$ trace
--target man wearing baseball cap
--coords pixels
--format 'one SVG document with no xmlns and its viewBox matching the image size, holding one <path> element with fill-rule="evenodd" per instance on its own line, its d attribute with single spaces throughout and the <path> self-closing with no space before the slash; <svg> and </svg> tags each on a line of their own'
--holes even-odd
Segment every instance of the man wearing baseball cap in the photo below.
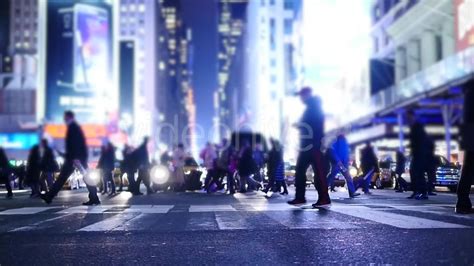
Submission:
<svg viewBox="0 0 474 266">
<path fill-rule="evenodd" d="M 299 123 L 296 125 L 300 132 L 300 144 L 296 167 L 295 179 L 296 192 L 295 199 L 288 202 L 288 204 L 295 205 L 306 204 L 305 194 L 306 184 L 306 172 L 309 166 L 312 166 L 315 176 L 314 175 L 315 186 L 319 194 L 318 201 L 312 206 L 315 208 L 328 207 L 331 203 L 328 191 L 327 178 L 326 180 L 327 172 L 326 161 L 321 150 L 321 144 L 324 134 L 324 115 L 322 109 L 320 98 L 312 95 L 312 89 L 309 87 L 304 87 L 296 94 L 307 107 Z"/>
</svg>

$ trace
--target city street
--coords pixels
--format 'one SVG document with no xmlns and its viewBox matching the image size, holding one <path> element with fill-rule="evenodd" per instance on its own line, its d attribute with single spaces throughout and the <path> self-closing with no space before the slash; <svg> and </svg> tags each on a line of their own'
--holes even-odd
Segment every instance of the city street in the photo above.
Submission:
<svg viewBox="0 0 474 266">
<path fill-rule="evenodd" d="M 230 196 L 218 193 L 210 195 L 201 192 L 191 193 L 161 193 L 148 196 L 131 197 L 130 193 L 124 192 L 113 198 L 101 196 L 102 205 L 93 207 L 79 206 L 87 195 L 85 191 L 63 191 L 51 205 L 46 205 L 38 199 L 29 199 L 27 193 L 17 194 L 13 200 L 1 200 L 0 215 L 0 265 L 27 264 L 43 265 L 48 264 L 163 264 L 170 265 L 195 264 L 354 264 L 423 265 L 441 264 L 454 265 L 472 265 L 474 261 L 473 249 L 474 217 L 454 214 L 455 194 L 442 192 L 426 201 L 407 200 L 408 193 L 400 194 L 390 190 L 374 190 L 374 194 L 356 199 L 348 199 L 346 191 L 332 192 L 333 206 L 328 210 L 318 210 L 310 208 L 317 196 L 313 188 L 308 193 L 308 205 L 300 208 L 287 205 L 285 201 L 291 198 L 277 195 L 267 200 L 261 192 Z"/>
</svg>

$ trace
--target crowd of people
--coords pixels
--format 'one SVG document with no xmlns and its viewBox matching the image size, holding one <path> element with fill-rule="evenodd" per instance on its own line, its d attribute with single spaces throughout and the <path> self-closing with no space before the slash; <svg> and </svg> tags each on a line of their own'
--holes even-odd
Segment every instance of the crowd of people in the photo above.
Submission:
<svg viewBox="0 0 474 266">
<path fill-rule="evenodd" d="M 134 195 L 142 195 L 140 188 L 143 181 L 148 195 L 160 190 L 184 191 L 203 188 L 209 194 L 226 188 L 229 194 L 260 190 L 267 194 L 275 191 L 287 196 L 288 192 L 285 176 L 285 165 L 283 157 L 283 147 L 277 139 L 270 139 L 271 148 L 267 151 L 265 141 L 252 142 L 248 140 L 239 141 L 238 145 L 225 138 L 217 145 L 208 142 L 199 155 L 206 173 L 203 184 L 199 183 L 201 171 L 197 169 L 185 174 L 187 154 L 183 144 L 177 144 L 172 153 L 164 152 L 158 162 L 150 161 L 147 147 L 149 141 L 147 137 L 137 149 L 126 145 L 122 153 L 123 159 L 120 164 L 119 191 L 123 190 L 125 180 L 128 180 L 128 190 Z M 342 132 L 331 144 L 325 147 L 323 143 L 324 131 L 324 117 L 321 101 L 317 96 L 313 96 L 311 88 L 305 87 L 297 93 L 306 107 L 301 120 L 295 126 L 300 130 L 300 144 L 295 173 L 295 198 L 287 203 L 297 205 L 306 204 L 307 170 L 311 165 L 314 173 L 314 185 L 318 194 L 318 201 L 313 204 L 313 208 L 324 208 L 331 204 L 329 191 L 335 191 L 335 177 L 341 174 L 347 185 L 349 197 L 354 198 L 361 194 L 357 192 L 360 188 L 366 194 L 371 194 L 370 189 L 372 178 L 379 170 L 378 159 L 371 144 L 367 143 L 360 153 L 360 165 L 361 175 L 352 177 L 349 170 L 351 161 L 349 143 Z M 59 154 L 65 159 L 60 169 L 56 161 L 54 153 L 45 139 L 31 149 L 24 177 L 24 181 L 31 189 L 31 197 L 41 197 L 47 204 L 51 203 L 75 169 L 88 169 L 88 154 L 85 137 L 72 112 L 67 110 L 64 115 L 67 131 L 64 154 Z M 434 195 L 434 182 L 436 178 L 436 160 L 434 154 L 434 143 L 414 113 L 408 113 L 407 117 L 410 125 L 410 137 L 411 163 L 410 168 L 412 199 L 427 200 L 429 195 Z M 116 148 L 108 141 L 104 141 L 97 167 L 101 172 L 100 192 L 114 196 L 117 192 L 114 174 L 116 167 Z M 11 168 L 4 150 L 0 148 L 0 179 L 6 186 L 8 199 L 13 196 L 9 178 L 13 175 L 20 175 Z M 403 150 L 396 153 L 396 190 L 400 193 L 409 189 L 407 182 L 403 178 L 406 160 Z M 155 184 L 149 171 L 156 165 L 163 165 L 169 170 L 170 176 L 169 180 Z M 469 194 L 465 185 L 460 189 L 458 213 L 466 213 L 470 207 Z M 95 205 L 100 204 L 96 185 L 87 184 L 90 199 L 83 205 Z M 461 178 L 461 184 L 467 184 L 466 178 Z M 54 173 L 59 171 L 59 175 L 53 179 Z M 469 149 L 469 142 L 464 140 L 465 145 Z M 469 168 L 465 168 L 463 176 Z"/>
</svg>

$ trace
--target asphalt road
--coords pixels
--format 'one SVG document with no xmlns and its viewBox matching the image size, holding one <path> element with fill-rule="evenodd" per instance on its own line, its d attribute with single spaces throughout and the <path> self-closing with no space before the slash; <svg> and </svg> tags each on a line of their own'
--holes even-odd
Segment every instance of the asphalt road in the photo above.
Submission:
<svg viewBox="0 0 474 266">
<path fill-rule="evenodd" d="M 83 207 L 79 204 L 86 199 L 86 191 L 65 191 L 49 206 L 37 199 L 29 199 L 27 193 L 17 194 L 13 200 L 0 199 L 0 265 L 85 265 L 89 264 L 116 265 L 126 264 L 169 265 L 237 264 L 246 265 L 326 264 L 379 265 L 474 265 L 474 215 L 463 216 L 452 213 L 456 198 L 454 194 L 440 193 L 426 201 L 407 200 L 408 193 L 399 194 L 389 190 L 376 190 L 372 196 L 362 196 L 358 199 L 348 199 L 346 191 L 332 192 L 333 206 L 328 210 L 311 209 L 310 204 L 316 200 L 316 192 L 312 188 L 308 192 L 309 205 L 298 208 L 284 203 L 292 197 L 276 195 L 269 199 L 265 198 L 261 192 L 231 196 L 218 193 L 211 195 L 198 192 L 176 193 L 160 193 L 147 196 L 132 197 L 127 191 L 112 198 L 103 195 L 101 207 Z"/>
</svg>

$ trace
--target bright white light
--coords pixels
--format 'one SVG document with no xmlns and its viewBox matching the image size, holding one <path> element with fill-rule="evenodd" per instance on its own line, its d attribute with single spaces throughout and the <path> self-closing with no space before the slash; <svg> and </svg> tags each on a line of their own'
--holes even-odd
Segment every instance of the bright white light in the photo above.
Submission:
<svg viewBox="0 0 474 266">
<path fill-rule="evenodd" d="M 153 167 L 150 172 L 151 180 L 156 184 L 160 184 L 158 185 L 164 184 L 169 180 L 170 174 L 169 170 L 165 166 L 159 165 Z"/>
<path fill-rule="evenodd" d="M 83 179 L 85 183 L 89 186 L 97 186 L 99 183 L 101 179 L 101 171 L 97 169 L 89 169 Z"/>
</svg>

